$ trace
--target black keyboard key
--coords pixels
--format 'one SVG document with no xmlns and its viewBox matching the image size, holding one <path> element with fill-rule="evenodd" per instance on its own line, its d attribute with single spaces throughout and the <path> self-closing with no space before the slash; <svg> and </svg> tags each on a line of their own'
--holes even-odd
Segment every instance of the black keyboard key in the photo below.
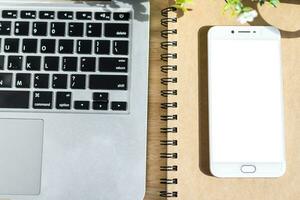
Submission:
<svg viewBox="0 0 300 200">
<path fill-rule="evenodd" d="M 102 24 L 100 23 L 87 23 L 86 26 L 86 35 L 89 37 L 101 37 L 102 28 Z"/>
<path fill-rule="evenodd" d="M 104 20 L 109 21 L 111 18 L 111 12 L 96 12 L 95 15 L 95 19 L 98 20 Z"/>
<path fill-rule="evenodd" d="M 9 21 L 0 21 L 0 35 L 10 35 L 11 31 L 11 22 Z"/>
<path fill-rule="evenodd" d="M 56 43 L 55 39 L 41 39 L 41 45 L 40 52 L 43 53 L 55 53 L 55 41 Z"/>
<path fill-rule="evenodd" d="M 59 40 L 59 44 L 58 49 L 59 53 L 66 54 L 72 54 L 73 52 L 74 45 L 73 40 Z"/>
<path fill-rule="evenodd" d="M 57 92 L 56 95 L 56 109 L 60 109 L 67 110 L 71 109 L 71 92 Z"/>
<path fill-rule="evenodd" d="M 63 57 L 62 70 L 65 71 L 77 71 L 77 65 L 78 61 L 77 57 Z"/>
<path fill-rule="evenodd" d="M 36 11 L 28 10 L 26 11 L 21 11 L 21 18 L 26 19 L 35 19 L 36 17 Z"/>
<path fill-rule="evenodd" d="M 45 89 L 49 87 L 49 75 L 47 74 L 35 74 L 34 77 L 34 88 L 45 88 Z"/>
<path fill-rule="evenodd" d="M 71 75 L 71 80 L 70 87 L 73 89 L 85 89 L 86 87 L 86 75 Z"/>
<path fill-rule="evenodd" d="M 4 68 L 4 64 L 5 56 L 4 55 L 0 55 L 0 70 L 3 70 Z"/>
<path fill-rule="evenodd" d="M 114 20 L 123 21 L 128 21 L 130 18 L 130 13 L 126 12 L 117 12 L 113 14 L 113 16 Z"/>
<path fill-rule="evenodd" d="M 67 78 L 68 78 L 67 74 L 53 74 L 52 79 L 52 88 L 59 89 L 66 89 L 67 87 Z"/>
<path fill-rule="evenodd" d="M 12 87 L 12 73 L 0 73 L 0 88 L 8 88 Z"/>
<path fill-rule="evenodd" d="M 37 53 L 37 44 L 38 40 L 36 39 L 23 39 L 22 50 L 23 53 Z"/>
<path fill-rule="evenodd" d="M 79 20 L 91 20 L 92 18 L 92 12 L 77 12 L 76 14 L 76 18 Z"/>
<path fill-rule="evenodd" d="M 94 72 L 96 68 L 96 58 L 94 57 L 82 57 L 80 60 L 80 67 L 81 71 L 92 72 Z"/>
<path fill-rule="evenodd" d="M 108 102 L 93 102 L 93 110 L 108 110 Z"/>
<path fill-rule="evenodd" d="M 109 55 L 110 53 L 110 41 L 108 40 L 95 40 L 95 47 L 94 45 L 95 50 L 95 54 L 105 55 Z"/>
<path fill-rule="evenodd" d="M 118 55 L 128 55 L 129 47 L 129 42 L 127 41 L 113 41 L 113 54 Z"/>
<path fill-rule="evenodd" d="M 33 27 L 32 31 L 32 35 L 37 36 L 47 36 L 47 22 L 33 22 L 32 28 Z"/>
<path fill-rule="evenodd" d="M 77 40 L 77 53 L 80 54 L 91 54 L 92 46 L 92 40 Z"/>
<path fill-rule="evenodd" d="M 38 91 L 40 92 L 34 92 L 33 95 L 33 108 L 36 109 L 52 109 L 52 97 L 53 93 L 51 92 L 42 92 Z"/>
<path fill-rule="evenodd" d="M 41 57 L 39 56 L 27 56 L 25 66 L 26 70 L 33 71 L 38 71 L 40 70 L 41 62 Z"/>
<path fill-rule="evenodd" d="M 15 18 L 13 19 L 17 18 L 17 11 L 15 10 L 3 10 L 2 13 L 2 18 L 7 18 L 12 19 Z"/>
<path fill-rule="evenodd" d="M 51 36 L 65 36 L 65 23 L 63 22 L 52 22 L 51 25 L 50 32 Z"/>
<path fill-rule="evenodd" d="M 30 92 L 28 91 L 10 91 L 6 90 L 4 91 L 0 91 L 0 108 L 7 108 L 24 109 L 29 108 L 29 96 Z"/>
<path fill-rule="evenodd" d="M 31 74 L 25 73 L 18 73 L 17 75 L 16 73 L 16 77 L 15 84 L 16 88 L 30 88 L 31 78 Z"/>
<path fill-rule="evenodd" d="M 114 58 L 104 57 L 100 57 L 99 60 L 99 71 L 104 72 L 127 72 L 128 70 L 128 59 L 126 58 Z"/>
<path fill-rule="evenodd" d="M 55 12 L 53 11 L 40 11 L 39 14 L 39 18 L 42 19 L 54 19 L 54 16 Z"/>
<path fill-rule="evenodd" d="M 47 71 L 58 71 L 59 67 L 59 57 L 53 56 L 48 56 L 44 58 L 44 70 Z"/>
<path fill-rule="evenodd" d="M 23 57 L 21 56 L 8 56 L 7 69 L 10 70 L 22 70 L 22 63 Z"/>
<path fill-rule="evenodd" d="M 89 88 L 92 89 L 113 90 L 127 90 L 127 76 L 119 75 L 90 75 L 89 80 Z"/>
<path fill-rule="evenodd" d="M 6 38 L 4 44 L 4 52 L 13 53 L 17 53 L 19 48 L 19 39 Z"/>
<path fill-rule="evenodd" d="M 14 34 L 20 36 L 20 35 L 23 36 L 28 36 L 29 32 L 29 22 L 19 21 L 21 22 L 15 22 L 15 25 Z"/>
<path fill-rule="evenodd" d="M 71 11 L 59 11 L 57 14 L 58 19 L 66 19 L 70 20 L 73 19 L 73 12 Z"/>
<path fill-rule="evenodd" d="M 93 93 L 93 100 L 96 101 L 102 101 L 107 102 L 108 100 L 108 93 L 104 92 L 98 92 L 96 93 L 97 92 Z"/>
<path fill-rule="evenodd" d="M 128 38 L 129 34 L 129 24 L 119 23 L 108 23 L 106 24 L 105 25 L 105 37 L 109 37 L 124 38 Z"/>
<path fill-rule="evenodd" d="M 88 101 L 75 101 L 74 104 L 74 109 L 79 110 L 89 110 L 89 106 L 90 102 Z"/>
<path fill-rule="evenodd" d="M 68 26 L 68 34 L 69 36 L 78 37 L 82 37 L 83 35 L 83 27 L 84 29 L 83 23 L 69 23 Z"/>
<path fill-rule="evenodd" d="M 127 109 L 127 102 L 111 102 L 111 109 L 117 111 L 126 111 Z"/>
</svg>

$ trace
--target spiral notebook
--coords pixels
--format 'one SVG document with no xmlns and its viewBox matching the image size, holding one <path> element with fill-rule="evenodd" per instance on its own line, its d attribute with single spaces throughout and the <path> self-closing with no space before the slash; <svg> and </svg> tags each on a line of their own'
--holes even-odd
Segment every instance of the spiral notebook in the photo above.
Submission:
<svg viewBox="0 0 300 200">
<path fill-rule="evenodd" d="M 266 6 L 258 9 L 261 14 L 252 25 L 272 25 L 282 29 L 282 52 L 284 72 L 286 122 L 287 160 L 287 172 L 283 177 L 274 179 L 222 179 L 213 177 L 209 172 L 208 139 L 207 55 L 207 30 L 214 25 L 239 25 L 234 17 L 223 15 L 221 11 L 224 5 L 224 1 L 213 1 L 195 0 L 191 11 L 183 14 L 171 8 L 162 9 L 161 23 L 164 28 L 161 34 L 162 38 L 161 46 L 164 51 L 160 58 L 165 62 L 161 67 L 161 84 L 166 85 L 167 89 L 162 90 L 161 94 L 165 99 L 161 104 L 162 113 L 168 113 L 161 116 L 161 120 L 167 121 L 167 127 L 161 127 L 161 135 L 167 135 L 167 140 L 160 141 L 161 145 L 167 146 L 167 151 L 160 154 L 161 159 L 167 160 L 167 164 L 159 168 L 166 172 L 166 176 L 160 178 L 160 183 L 166 186 L 166 190 L 159 192 L 161 199 L 200 200 L 291 200 L 300 200 L 300 175 L 297 170 L 300 163 L 300 137 L 299 133 L 300 127 L 299 117 L 300 113 L 300 56 L 300 22 L 290 19 L 300 19 L 300 13 L 299 0 L 283 1 L 277 9 Z"/>
</svg>

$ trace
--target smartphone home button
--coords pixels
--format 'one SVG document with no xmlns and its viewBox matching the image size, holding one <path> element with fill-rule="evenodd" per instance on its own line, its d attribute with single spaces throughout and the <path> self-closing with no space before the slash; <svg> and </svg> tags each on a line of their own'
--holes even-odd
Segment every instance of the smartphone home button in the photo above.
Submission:
<svg viewBox="0 0 300 200">
<path fill-rule="evenodd" d="M 254 165 L 242 165 L 241 168 L 240 167 L 242 173 L 255 173 L 256 169 L 256 166 Z"/>
</svg>

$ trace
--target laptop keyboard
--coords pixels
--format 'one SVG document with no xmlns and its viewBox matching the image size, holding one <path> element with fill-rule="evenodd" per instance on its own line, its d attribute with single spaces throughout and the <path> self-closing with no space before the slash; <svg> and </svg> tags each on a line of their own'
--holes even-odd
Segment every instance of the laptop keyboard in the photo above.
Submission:
<svg viewBox="0 0 300 200">
<path fill-rule="evenodd" d="M 101 11 L 101 7 L 96 10 L 82 10 L 82 8 L 75 8 L 68 10 L 55 9 L 51 10 L 44 10 L 40 7 L 28 9 L 0 9 L 0 111 L 9 111 L 13 110 L 24 111 L 61 112 L 88 112 L 92 113 L 107 112 L 120 113 L 129 111 L 130 43 L 131 11 Z"/>
</svg>

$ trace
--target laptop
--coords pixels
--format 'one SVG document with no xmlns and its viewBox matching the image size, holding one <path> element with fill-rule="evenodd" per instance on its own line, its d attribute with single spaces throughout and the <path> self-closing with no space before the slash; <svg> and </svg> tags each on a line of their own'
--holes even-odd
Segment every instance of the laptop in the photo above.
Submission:
<svg viewBox="0 0 300 200">
<path fill-rule="evenodd" d="M 88 2 L 90 1 L 74 2 L 50 1 L 0 0 L 0 152 L 0 199 L 15 200 L 142 200 L 145 192 L 147 120 L 148 69 L 149 35 L 149 2 L 145 0 L 117 0 Z"/>
</svg>

